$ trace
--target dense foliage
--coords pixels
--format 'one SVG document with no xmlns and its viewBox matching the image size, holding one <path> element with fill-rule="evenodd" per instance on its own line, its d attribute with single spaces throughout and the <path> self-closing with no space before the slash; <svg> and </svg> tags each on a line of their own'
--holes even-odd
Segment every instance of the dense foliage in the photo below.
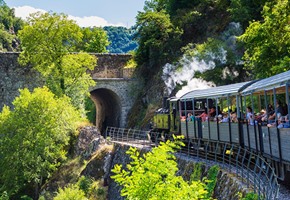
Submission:
<svg viewBox="0 0 290 200">
<path fill-rule="evenodd" d="M 150 76 L 151 76 L 157 73 L 163 65 L 167 62 L 169 62 L 171 57 L 174 56 L 176 57 L 176 52 L 179 46 L 180 38 L 182 32 L 179 28 L 174 26 L 170 20 L 170 16 L 163 10 L 159 12 L 154 12 L 150 11 L 144 12 L 140 12 L 137 17 L 137 23 L 139 48 L 137 49 L 136 56 L 136 61 L 139 66 L 140 73 L 146 81 Z"/>
<path fill-rule="evenodd" d="M 78 180 L 75 184 L 70 184 L 62 189 L 63 188 L 59 188 L 57 193 L 55 197 L 52 199 L 57 200 L 85 200 L 92 199 L 103 200 L 107 199 L 107 192 L 103 185 L 99 181 L 95 181 L 95 180 L 89 177 L 84 176 L 80 176 Z"/>
<path fill-rule="evenodd" d="M 290 69 L 290 1 L 288 0 L 279 0 L 274 3 L 269 2 L 264 6 L 262 14 L 263 14 L 263 21 L 258 21 L 252 22 L 245 32 L 239 39 L 244 42 L 246 47 L 244 58 L 245 60 L 245 64 L 257 77 L 262 78 L 267 77 L 286 71 Z"/>
<path fill-rule="evenodd" d="M 107 47 L 108 52 L 113 53 L 127 53 L 136 49 L 138 45 L 136 41 L 134 40 L 135 32 L 136 32 L 134 28 L 132 26 L 131 28 L 121 27 L 105 26 L 103 29 L 107 32 L 108 38 L 108 39 L 110 42 L 110 43 Z"/>
<path fill-rule="evenodd" d="M 177 176 L 176 173 L 178 171 L 176 159 L 173 154 L 183 143 L 177 141 L 173 142 L 168 141 L 165 143 L 161 143 L 161 145 L 152 149 L 152 151 L 140 156 L 140 152 L 134 148 L 130 148 L 127 152 L 130 156 L 132 160 L 126 167 L 127 169 L 122 169 L 122 165 L 116 165 L 112 171 L 116 174 L 112 178 L 123 187 L 121 194 L 129 199 L 138 199 L 155 200 L 170 199 L 174 200 L 181 199 L 179 200 L 192 199 L 206 199 L 207 192 L 205 188 L 205 184 L 199 181 L 192 180 L 190 183 L 185 181 L 181 176 Z"/>
<path fill-rule="evenodd" d="M 14 11 L 15 10 L 8 7 L 3 0 L 0 0 L 0 52 L 3 51 L 15 51 L 19 50 L 19 41 L 16 35 L 17 34 L 19 30 L 23 28 L 24 23 L 20 18 L 16 17 L 15 16 Z"/>
<path fill-rule="evenodd" d="M 73 200 L 71 199 L 80 200 L 89 200 L 85 197 L 85 193 L 75 185 L 71 185 L 63 189 L 59 188 L 59 190 L 56 197 L 55 196 L 54 200 Z"/>
<path fill-rule="evenodd" d="M 42 185 L 43 181 L 53 173 L 66 157 L 66 147 L 70 139 L 70 135 L 75 133 L 80 119 L 80 113 L 70 104 L 70 100 L 66 97 L 58 98 L 45 87 L 43 88 L 37 88 L 31 93 L 26 89 L 20 90 L 20 96 L 13 101 L 14 109 L 12 112 L 8 107 L 4 107 L 2 113 L 0 113 L 0 181 L 1 186 L 0 192 L 7 191 L 10 196 L 16 194 L 21 191 L 24 193 L 29 191 L 33 188 L 36 193 L 32 195 L 37 195 L 39 187 Z"/>
<path fill-rule="evenodd" d="M 106 48 L 109 44 L 107 33 L 101 28 L 93 27 L 94 28 L 87 27 L 86 28 L 82 28 L 83 37 L 82 38 L 82 42 L 81 42 L 79 47 L 75 50 L 80 51 L 82 51 L 96 53 L 105 53 L 107 52 Z"/>
<path fill-rule="evenodd" d="M 83 35 L 81 28 L 72 20 L 68 20 L 66 15 L 62 14 L 51 13 L 40 14 L 42 13 L 35 13 L 28 20 L 29 24 L 19 31 L 19 35 L 23 51 L 20 53 L 19 62 L 25 65 L 30 64 L 43 75 L 46 81 L 46 85 L 50 88 L 52 92 L 58 96 L 66 95 L 71 97 L 73 104 L 77 107 L 79 107 L 88 91 L 89 86 L 94 85 L 94 82 L 89 74 L 87 74 L 87 70 L 92 70 L 96 65 L 96 57 L 87 53 L 83 53 L 81 52 L 77 54 L 73 53 L 79 46 L 81 43 L 85 48 L 87 43 L 84 44 L 82 39 Z M 94 46 L 95 42 L 91 45 Z"/>
</svg>

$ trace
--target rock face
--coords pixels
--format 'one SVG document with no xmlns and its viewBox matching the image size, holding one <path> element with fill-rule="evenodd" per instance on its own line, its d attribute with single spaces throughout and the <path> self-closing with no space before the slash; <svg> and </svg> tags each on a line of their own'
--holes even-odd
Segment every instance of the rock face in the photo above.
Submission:
<svg viewBox="0 0 290 200">
<path fill-rule="evenodd" d="M 108 200 L 124 200 L 125 198 L 120 195 L 122 187 L 121 187 L 116 183 L 109 177 L 114 174 L 111 171 L 115 164 L 121 164 L 124 166 L 131 161 L 129 156 L 126 153 L 126 152 L 129 148 L 129 146 L 116 145 L 115 143 L 112 153 L 112 161 L 110 166 L 109 167 L 109 172 L 110 170 L 108 181 Z"/>
<path fill-rule="evenodd" d="M 111 154 L 106 147 L 107 143 L 106 141 L 101 135 L 97 128 L 92 126 L 88 126 L 81 129 L 75 148 L 75 154 L 76 156 L 80 156 L 84 159 L 86 160 L 90 159 L 86 167 L 81 173 L 81 175 L 89 176 L 95 179 L 95 180 L 99 179 L 103 179 L 106 186 L 107 179 L 109 172 L 109 168 L 111 161 Z"/>
<path fill-rule="evenodd" d="M 83 127 L 80 131 L 74 151 L 74 155 L 78 156 L 82 156 L 85 159 L 89 159 L 95 151 L 97 151 L 100 147 L 100 145 L 105 143 L 105 139 L 102 137 L 100 132 L 96 127 L 92 126 L 85 126 L 87 127 Z"/>
<path fill-rule="evenodd" d="M 221 169 L 220 169 L 217 176 L 217 180 L 215 188 L 213 194 L 213 198 L 216 199 L 227 199 L 236 200 L 240 199 L 240 197 L 245 195 L 247 191 L 243 188 L 244 185 L 233 175 Z M 189 159 L 188 157 L 177 155 L 177 161 L 179 170 L 177 175 L 181 175 L 185 180 L 189 180 L 190 176 L 193 172 L 195 168 L 193 167 L 197 164 L 197 160 L 193 159 Z M 208 176 L 208 171 L 213 164 L 212 165 L 208 165 L 199 161 L 201 165 L 201 175 L 200 180 Z"/>
</svg>

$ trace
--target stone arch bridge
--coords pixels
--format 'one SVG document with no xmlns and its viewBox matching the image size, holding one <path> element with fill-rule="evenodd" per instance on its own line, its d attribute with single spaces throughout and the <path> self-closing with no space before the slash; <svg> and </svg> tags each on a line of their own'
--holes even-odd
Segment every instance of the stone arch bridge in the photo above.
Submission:
<svg viewBox="0 0 290 200">
<path fill-rule="evenodd" d="M 91 88 L 90 92 L 91 98 L 94 102 L 96 107 L 96 125 L 100 130 L 104 130 L 107 126 L 124 127 L 126 126 L 126 121 L 128 113 L 133 103 L 134 98 L 130 92 L 130 88 L 134 83 L 133 79 L 117 78 L 100 78 L 94 79 L 96 82 L 96 86 Z"/>
<path fill-rule="evenodd" d="M 96 126 L 101 130 L 109 126 L 126 127 L 126 118 L 134 100 L 134 96 L 130 90 L 133 86 L 134 82 L 131 78 L 133 71 L 125 67 L 127 63 L 131 58 L 131 55 L 127 54 L 94 54 L 98 60 L 97 65 L 94 70 L 89 72 L 96 82 L 96 85 L 90 89 L 91 98 L 96 106 Z M 43 82 L 38 74 L 28 66 L 27 67 L 23 67 L 18 64 L 17 60 L 19 53 L 7 52 L 9 53 L 0 53 L 0 112 L 5 104 L 13 108 L 12 102 L 15 97 L 19 95 L 19 89 L 26 88 L 32 89 L 43 85 Z"/>
</svg>

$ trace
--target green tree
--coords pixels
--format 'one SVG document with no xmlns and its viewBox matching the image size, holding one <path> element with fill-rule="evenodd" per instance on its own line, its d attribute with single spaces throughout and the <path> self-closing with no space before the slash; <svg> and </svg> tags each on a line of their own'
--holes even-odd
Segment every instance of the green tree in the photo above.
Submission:
<svg viewBox="0 0 290 200">
<path fill-rule="evenodd" d="M 86 196 L 85 198 L 85 192 L 80 189 L 79 189 L 77 185 L 71 185 L 63 189 L 60 188 L 58 192 L 56 198 L 55 196 L 54 200 L 87 200 Z"/>
<path fill-rule="evenodd" d="M 0 51 L 15 51 L 19 50 L 19 41 L 16 35 L 19 30 L 22 29 L 23 25 L 24 25 L 24 21 L 17 17 L 15 17 L 14 9 L 10 9 L 5 3 L 4 1 L 0 1 L 0 47 Z"/>
<path fill-rule="evenodd" d="M 228 9 L 231 14 L 231 18 L 236 22 L 240 22 L 242 25 L 244 29 L 246 29 L 251 21 L 256 20 L 261 20 L 262 18 L 261 11 L 263 10 L 263 6 L 264 6 L 266 2 L 272 1 L 274 0 L 254 0 L 256 1 L 248 0 L 231 0 L 231 1 L 230 5 Z"/>
<path fill-rule="evenodd" d="M 66 150 L 71 134 L 75 134 L 78 123 L 81 120 L 79 112 L 71 105 L 68 97 L 56 98 L 54 94 L 50 92 L 48 88 L 37 88 L 31 93 L 26 89 L 20 90 L 20 96 L 16 98 L 13 102 L 15 108 L 12 112 L 8 107 L 4 107 L 0 115 L 0 185 L 1 183 L 0 192 L 7 191 L 9 196 L 14 195 L 21 190 L 33 188 L 35 192 L 33 195 L 37 197 L 39 188 L 44 180 L 49 177 L 66 158 Z"/>
<path fill-rule="evenodd" d="M 83 35 L 79 26 L 73 20 L 68 20 L 67 16 L 63 14 L 49 13 L 42 14 L 40 13 L 35 13 L 28 19 L 29 25 L 25 26 L 23 30 L 19 31 L 19 35 L 23 51 L 20 53 L 19 62 L 24 65 L 30 64 L 43 75 L 49 88 L 58 96 L 67 95 L 71 98 L 75 106 L 79 106 L 79 102 L 83 102 L 84 95 L 88 92 L 88 87 L 93 85 L 94 83 L 91 77 L 86 72 L 93 69 L 96 65 L 96 57 L 85 53 L 72 54 L 82 42 Z"/>
<path fill-rule="evenodd" d="M 148 12 L 140 12 L 137 17 L 137 24 L 139 47 L 136 53 L 136 60 L 139 65 L 144 67 L 141 70 L 141 74 L 146 78 L 151 74 L 158 73 L 159 69 L 167 62 L 169 57 L 176 56 L 176 50 L 179 46 L 180 36 L 182 32 L 178 28 L 174 27 L 170 20 L 170 16 L 163 10 L 159 12 L 146 11 Z"/>
<path fill-rule="evenodd" d="M 15 39 L 15 35 L 13 35 L 8 32 L 4 29 L 4 25 L 2 24 L 0 24 L 0 51 L 11 51 L 13 50 L 12 45 L 13 40 Z"/>
<path fill-rule="evenodd" d="M 263 21 L 258 21 L 252 22 L 243 35 L 239 39 L 245 44 L 246 50 L 244 56 L 245 64 L 253 73 L 257 78 L 269 77 L 269 76 L 286 71 L 290 69 L 290 26 L 289 22 L 290 16 L 290 2 L 287 0 L 279 0 L 275 3 L 268 3 L 264 6 L 262 14 L 263 14 Z"/>
<path fill-rule="evenodd" d="M 161 145 L 152 149 L 152 152 L 149 152 L 141 156 L 138 150 L 131 147 L 127 152 L 130 156 L 132 160 L 127 166 L 127 170 L 122 169 L 121 165 L 115 165 L 112 171 L 116 174 L 111 177 L 122 186 L 121 195 L 131 199 L 157 200 L 168 199 L 182 200 L 189 199 L 204 199 L 207 192 L 205 189 L 205 184 L 199 181 L 193 181 L 189 183 L 183 180 L 182 176 L 175 176 L 178 170 L 175 156 L 173 154 L 177 148 L 184 144 L 177 141 L 174 142 L 168 141 L 165 143 L 161 143 Z"/>
<path fill-rule="evenodd" d="M 78 50 L 82 50 L 86 52 L 101 53 L 105 53 L 107 52 L 106 48 L 109 44 L 108 37 L 105 31 L 101 28 L 96 28 L 98 27 L 91 28 L 87 27 L 82 29 L 83 36 L 82 41 Z"/>
<path fill-rule="evenodd" d="M 117 27 L 111 26 L 107 26 L 103 28 L 107 33 L 110 43 L 107 48 L 107 50 L 111 53 L 127 53 L 136 49 L 138 45 L 136 41 L 134 40 L 134 36 L 136 32 L 136 31 L 133 27 L 128 29 L 124 27 Z"/>
</svg>

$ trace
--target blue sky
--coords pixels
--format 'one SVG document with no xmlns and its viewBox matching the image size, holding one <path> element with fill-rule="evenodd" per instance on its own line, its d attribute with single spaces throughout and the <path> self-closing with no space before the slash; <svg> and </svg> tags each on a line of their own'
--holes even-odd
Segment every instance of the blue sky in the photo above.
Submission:
<svg viewBox="0 0 290 200">
<path fill-rule="evenodd" d="M 79 1 L 71 0 L 4 0 L 10 8 L 15 8 L 15 12 L 16 16 L 20 17 L 25 19 L 29 13 L 39 11 L 51 11 L 59 13 L 63 13 L 68 14 L 70 18 L 75 20 L 80 26 L 104 26 L 108 25 L 119 26 L 124 26 L 129 27 L 135 24 L 135 18 L 138 12 L 143 10 L 145 0 L 83 0 Z"/>
</svg>

